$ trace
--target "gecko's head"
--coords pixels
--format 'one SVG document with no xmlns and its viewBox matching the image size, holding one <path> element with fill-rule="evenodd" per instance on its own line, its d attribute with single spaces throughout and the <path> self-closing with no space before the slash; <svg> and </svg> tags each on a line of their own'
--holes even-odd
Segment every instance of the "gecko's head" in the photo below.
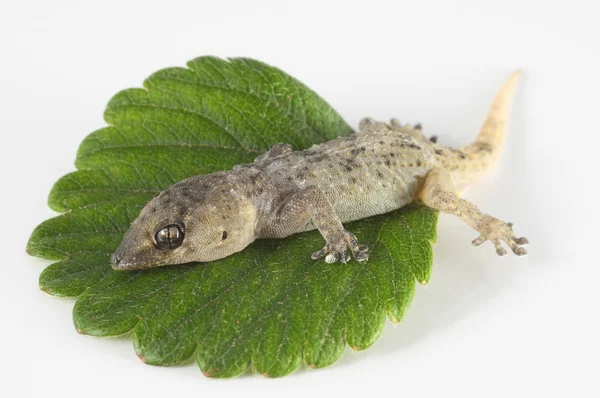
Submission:
<svg viewBox="0 0 600 398">
<path fill-rule="evenodd" d="M 254 227 L 256 216 L 256 209 L 250 201 L 238 193 L 222 178 L 214 178 L 214 175 L 194 177 L 172 186 L 155 197 L 143 208 L 126 233 L 120 245 L 111 258 L 112 268 L 118 270 L 134 270 L 173 264 L 213 261 L 230 255 L 243 249 L 254 240 Z"/>
</svg>

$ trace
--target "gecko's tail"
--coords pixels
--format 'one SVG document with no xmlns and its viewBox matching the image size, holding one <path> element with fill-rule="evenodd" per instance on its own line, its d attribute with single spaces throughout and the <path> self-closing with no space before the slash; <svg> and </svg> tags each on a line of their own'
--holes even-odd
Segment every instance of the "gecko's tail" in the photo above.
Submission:
<svg viewBox="0 0 600 398">
<path fill-rule="evenodd" d="M 465 147 L 460 150 L 465 158 L 466 163 L 456 171 L 454 176 L 455 182 L 460 183 L 469 182 L 478 178 L 492 166 L 496 163 L 501 153 L 506 128 L 505 127 L 513 95 L 521 75 L 521 71 L 517 70 L 510 75 L 497 94 L 492 104 L 476 139 L 473 143 Z"/>
</svg>

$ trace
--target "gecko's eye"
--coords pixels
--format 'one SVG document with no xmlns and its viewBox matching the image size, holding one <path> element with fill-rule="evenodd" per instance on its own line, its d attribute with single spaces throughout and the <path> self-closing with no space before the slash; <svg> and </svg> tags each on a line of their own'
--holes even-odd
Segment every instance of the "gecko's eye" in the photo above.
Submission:
<svg viewBox="0 0 600 398">
<path fill-rule="evenodd" d="M 164 250 L 171 250 L 181 246 L 184 238 L 184 234 L 181 227 L 177 225 L 173 224 L 166 226 L 157 232 L 155 237 L 157 248 Z"/>
</svg>

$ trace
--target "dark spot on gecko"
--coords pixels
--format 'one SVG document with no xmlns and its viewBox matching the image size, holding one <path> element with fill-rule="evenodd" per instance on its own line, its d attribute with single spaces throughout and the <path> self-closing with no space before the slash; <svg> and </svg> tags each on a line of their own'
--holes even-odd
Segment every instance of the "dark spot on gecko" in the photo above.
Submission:
<svg viewBox="0 0 600 398">
<path fill-rule="evenodd" d="M 433 143 L 437 143 L 438 139 L 438 137 L 436 136 L 431 136 L 429 139 L 429 141 Z"/>
<path fill-rule="evenodd" d="M 348 166 L 344 166 L 346 170 L 346 171 L 351 172 L 352 171 L 352 167 Z"/>
<path fill-rule="evenodd" d="M 443 151 L 438 149 L 439 150 L 435 150 L 435 153 L 438 155 L 442 155 L 443 153 Z"/>
<path fill-rule="evenodd" d="M 385 163 L 387 167 L 388 165 L 388 168 L 391 164 L 390 160 L 386 160 Z"/>
<path fill-rule="evenodd" d="M 287 179 L 285 180 L 289 181 L 293 181 L 293 177 L 289 176 L 285 178 Z"/>
<path fill-rule="evenodd" d="M 417 123 L 414 127 L 414 129 L 418 130 L 422 130 L 422 125 L 421 123 Z"/>
<path fill-rule="evenodd" d="M 366 152 L 366 148 L 364 147 L 360 147 L 360 151 L 362 152 Z"/>
<path fill-rule="evenodd" d="M 487 144 L 481 144 L 481 150 L 482 150 L 489 153 L 493 152 L 493 149 L 491 145 Z"/>
<path fill-rule="evenodd" d="M 419 160 L 418 159 L 416 163 L 417 167 L 420 167 L 422 164 L 423 163 Z"/>
<path fill-rule="evenodd" d="M 409 147 L 413 149 L 418 149 L 418 150 L 422 149 L 421 147 L 415 144 L 411 143 L 410 142 Z"/>
<path fill-rule="evenodd" d="M 350 183 L 355 184 L 357 183 L 357 179 L 353 177 L 350 178 Z"/>
<path fill-rule="evenodd" d="M 391 152 L 388 154 L 392 157 L 395 157 L 395 153 Z"/>
<path fill-rule="evenodd" d="M 383 173 L 382 173 L 378 171 L 377 173 L 377 177 L 381 179 L 385 177 L 384 176 Z"/>
</svg>

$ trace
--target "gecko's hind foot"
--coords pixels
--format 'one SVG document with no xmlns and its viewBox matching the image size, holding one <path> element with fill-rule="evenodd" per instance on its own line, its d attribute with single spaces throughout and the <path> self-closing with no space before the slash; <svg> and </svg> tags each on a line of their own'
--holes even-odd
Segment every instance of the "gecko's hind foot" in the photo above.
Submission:
<svg viewBox="0 0 600 398">
<path fill-rule="evenodd" d="M 328 241 L 324 248 L 312 254 L 311 259 L 316 260 L 325 257 L 325 261 L 328 263 L 336 263 L 338 260 L 343 263 L 347 263 L 351 257 L 347 249 L 349 249 L 356 260 L 360 262 L 368 260 L 368 247 L 364 245 L 359 244 L 355 236 L 351 232 L 344 231 L 341 235 Z"/>
<path fill-rule="evenodd" d="M 506 243 L 516 255 L 521 256 L 527 255 L 527 250 L 520 246 L 526 245 L 530 242 L 524 237 L 517 238 L 512 230 L 513 224 L 504 222 L 489 216 L 483 220 L 482 226 L 478 229 L 481 234 L 476 239 L 472 241 L 473 245 L 478 246 L 487 240 L 490 240 L 495 247 L 496 251 L 499 256 L 503 256 L 507 255 L 507 251 L 502 245 L 502 241 Z"/>
</svg>

